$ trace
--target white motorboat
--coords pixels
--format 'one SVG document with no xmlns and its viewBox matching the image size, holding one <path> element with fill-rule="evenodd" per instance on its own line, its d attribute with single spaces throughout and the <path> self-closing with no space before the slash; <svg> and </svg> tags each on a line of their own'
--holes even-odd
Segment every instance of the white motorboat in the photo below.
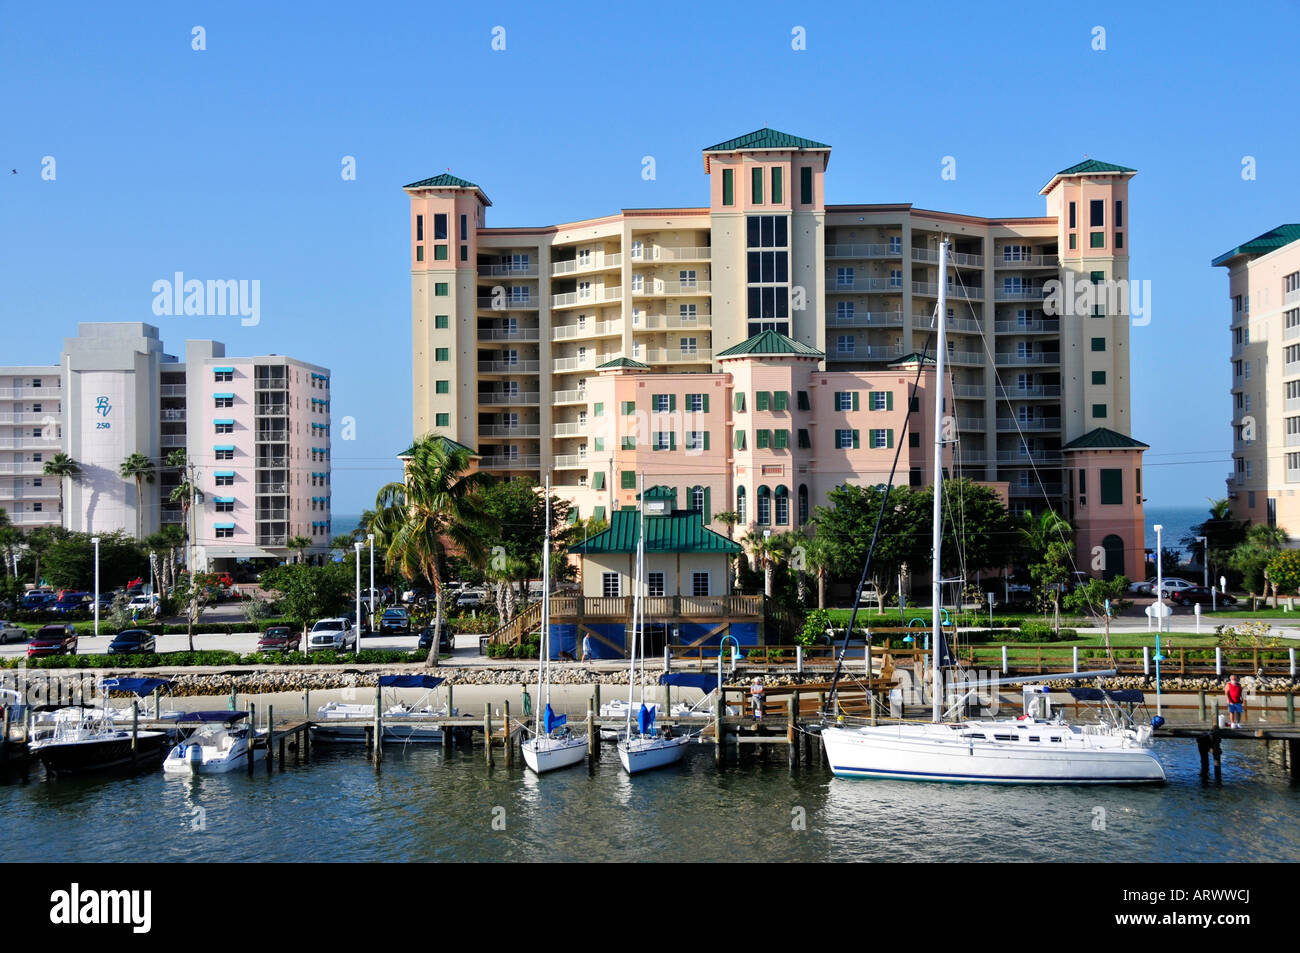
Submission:
<svg viewBox="0 0 1300 953">
<path fill-rule="evenodd" d="M 550 639 L 550 537 L 551 533 L 550 480 L 548 471 L 545 488 L 545 519 L 546 533 L 543 552 L 543 588 L 541 622 L 541 648 L 539 660 L 538 687 L 537 700 L 545 707 L 538 720 L 538 730 L 521 744 L 524 759 L 528 768 L 538 774 L 578 764 L 587 757 L 589 750 L 589 738 L 576 735 L 566 726 L 567 716 L 555 714 L 550 703 L 549 687 Z"/>
<path fill-rule="evenodd" d="M 267 752 L 265 748 L 249 750 L 250 726 L 239 723 L 247 718 L 249 713 L 245 711 L 207 711 L 186 713 L 176 720 L 180 728 L 197 727 L 190 735 L 172 748 L 163 762 L 163 773 L 172 775 L 218 774 L 249 767 L 250 757 L 253 762 L 264 760 Z"/>
<path fill-rule="evenodd" d="M 1165 780 L 1164 770 L 1150 749 L 1152 728 L 1124 722 L 1117 705 L 1110 705 L 1110 718 L 1099 724 L 1069 725 L 1060 717 L 1049 720 L 1050 708 L 1046 695 L 1041 696 L 1042 710 L 1027 704 L 1025 715 L 1016 720 L 944 722 L 944 666 L 948 655 L 941 622 L 941 529 L 944 456 L 944 400 L 934 400 L 934 483 L 932 525 L 932 598 L 931 723 L 907 723 L 884 726 L 826 727 L 820 732 L 832 772 L 839 777 L 1010 784 L 1076 784 L 1157 783 Z M 943 388 L 946 355 L 946 281 L 949 241 L 940 242 L 937 318 L 938 342 L 935 352 L 935 381 Z M 1114 673 L 1073 673 L 1057 677 L 1090 678 Z M 1109 703 L 1117 696 L 1093 688 Z M 949 711 L 958 710 L 965 701 L 962 697 Z M 854 629 L 851 615 L 847 632 Z"/>
<path fill-rule="evenodd" d="M 457 711 L 444 704 L 437 708 L 430 700 L 433 690 L 445 682 L 444 678 L 424 675 L 380 675 L 379 689 L 421 688 L 425 690 L 424 695 L 412 702 L 397 701 L 382 711 L 381 720 L 382 741 L 400 743 L 442 743 L 444 729 L 435 721 L 456 716 Z M 363 743 L 374 724 L 375 704 L 330 702 L 318 709 L 311 729 L 314 739 L 322 742 Z"/>
</svg>

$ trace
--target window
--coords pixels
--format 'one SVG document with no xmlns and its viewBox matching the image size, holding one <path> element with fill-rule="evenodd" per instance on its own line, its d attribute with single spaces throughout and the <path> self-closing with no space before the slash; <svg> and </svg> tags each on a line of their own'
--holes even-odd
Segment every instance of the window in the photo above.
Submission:
<svg viewBox="0 0 1300 953">
<path fill-rule="evenodd" d="M 459 237 L 462 242 L 467 241 L 467 223 L 468 215 L 462 214 L 459 218 Z"/>
<path fill-rule="evenodd" d="M 854 335 L 839 335 L 837 338 L 837 353 L 842 356 L 849 356 L 853 355 L 855 351 L 856 339 Z"/>
<path fill-rule="evenodd" d="M 1103 403 L 1101 404 L 1092 404 L 1092 417 L 1095 419 L 1104 419 L 1107 415 L 1107 405 Z"/>
<path fill-rule="evenodd" d="M 652 436 L 652 449 L 656 451 L 675 449 L 674 433 L 669 432 L 655 432 Z"/>
<path fill-rule="evenodd" d="M 811 409 L 810 401 L 808 393 L 805 391 L 799 391 L 797 394 L 797 406 L 799 411 L 810 411 Z"/>
<path fill-rule="evenodd" d="M 1076 226 L 1076 202 L 1070 201 L 1068 207 L 1068 217 L 1069 223 L 1068 227 L 1073 230 Z"/>
<path fill-rule="evenodd" d="M 775 521 L 776 525 L 789 525 L 789 494 L 788 489 L 784 486 L 778 486 L 774 494 L 775 506 Z"/>
<path fill-rule="evenodd" d="M 234 526 L 217 526 L 215 529 L 215 537 L 219 539 L 228 538 L 233 538 L 234 534 Z"/>
<path fill-rule="evenodd" d="M 421 214 L 416 216 L 416 241 L 424 241 L 424 216 Z"/>
<path fill-rule="evenodd" d="M 449 413 L 437 413 L 436 415 L 435 426 L 440 427 L 449 427 Z"/>
<path fill-rule="evenodd" d="M 435 329 L 449 329 L 449 315 L 435 315 Z"/>
<path fill-rule="evenodd" d="M 858 447 L 857 431 L 850 429 L 836 429 L 836 447 L 839 449 L 852 449 Z"/>
<path fill-rule="evenodd" d="M 449 360 L 449 348 L 436 348 L 435 353 L 435 360 L 439 362 L 445 362 Z"/>
<path fill-rule="evenodd" d="M 686 394 L 685 409 L 689 412 L 707 412 L 707 395 L 703 394 Z"/>
<path fill-rule="evenodd" d="M 892 392 L 871 391 L 869 394 L 869 409 L 873 411 L 886 410 L 892 410 L 893 405 Z"/>
<path fill-rule="evenodd" d="M 449 394 L 449 380 L 436 380 L 435 385 L 435 394 Z"/>
<path fill-rule="evenodd" d="M 811 167 L 800 167 L 800 202 L 804 205 L 809 205 L 813 204 L 813 171 Z"/>
<path fill-rule="evenodd" d="M 1114 227 L 1118 229 L 1123 227 L 1123 204 L 1122 200 L 1115 200 Z"/>
<path fill-rule="evenodd" d="M 874 448 L 893 448 L 893 429 L 876 428 L 869 431 L 869 447 Z"/>
<path fill-rule="evenodd" d="M 1096 352 L 1106 352 L 1106 339 L 1103 337 L 1093 337 L 1091 340 L 1091 351 Z"/>
<path fill-rule="evenodd" d="M 756 522 L 760 525 L 770 525 L 771 521 L 771 496 L 770 489 L 766 486 L 760 486 L 757 491 L 757 509 Z"/>
<path fill-rule="evenodd" d="M 743 524 L 747 521 L 746 516 L 746 492 L 745 487 L 741 486 L 736 489 L 736 507 L 735 512 L 737 513 L 738 523 Z"/>
<path fill-rule="evenodd" d="M 637 482 L 636 472 L 630 470 L 620 471 L 621 488 L 626 489 L 635 489 Z"/>
<path fill-rule="evenodd" d="M 920 448 L 921 444 L 921 434 L 915 431 L 911 431 L 909 434 L 909 448 Z"/>
<path fill-rule="evenodd" d="M 807 486 L 801 484 L 798 489 L 798 520 L 800 524 L 804 524 L 808 522 L 809 516 L 809 498 Z"/>
<path fill-rule="evenodd" d="M 1106 385 L 1106 371 L 1091 371 L 1091 382 L 1095 385 Z"/>
<path fill-rule="evenodd" d="M 706 597 L 710 595 L 710 573 L 706 571 L 693 571 L 691 577 L 692 589 L 691 594 L 695 597 Z"/>
<path fill-rule="evenodd" d="M 703 513 L 705 508 L 705 500 L 706 492 L 704 487 L 699 486 L 689 488 L 688 497 L 688 503 L 691 510 L 698 511 Z"/>
<path fill-rule="evenodd" d="M 745 412 L 746 406 L 745 392 L 736 392 L 734 396 L 734 410 L 739 413 Z"/>
<path fill-rule="evenodd" d="M 233 371 L 229 369 L 221 369 L 214 371 L 214 382 L 229 382 L 233 381 Z"/>
<path fill-rule="evenodd" d="M 215 498 L 214 503 L 216 512 L 233 512 L 234 508 L 235 502 L 232 498 Z"/>
<path fill-rule="evenodd" d="M 234 432 L 234 425 L 232 421 L 219 421 L 214 424 L 216 434 L 230 434 Z"/>
<path fill-rule="evenodd" d="M 661 571 L 656 571 L 647 573 L 647 595 L 651 597 L 663 597 L 665 594 L 665 574 Z"/>
<path fill-rule="evenodd" d="M 901 236 L 889 236 L 888 246 L 890 253 L 895 255 L 900 254 L 902 249 L 901 242 Z"/>
<path fill-rule="evenodd" d="M 214 458 L 219 461 L 226 461 L 233 460 L 234 456 L 234 452 L 233 448 L 217 448 L 214 452 Z"/>
<path fill-rule="evenodd" d="M 214 408 L 233 408 L 233 396 L 223 395 L 219 395 L 214 398 Z"/>
<path fill-rule="evenodd" d="M 722 174 L 722 203 L 725 207 L 734 205 L 734 177 L 732 169 L 723 169 Z"/>
<path fill-rule="evenodd" d="M 788 441 L 789 431 L 785 429 L 777 429 L 773 431 L 773 449 L 788 449 Z"/>
<path fill-rule="evenodd" d="M 746 431 L 742 429 L 737 429 L 734 433 L 734 448 L 738 450 L 742 450 L 746 449 Z"/>
<path fill-rule="evenodd" d="M 754 167 L 751 172 L 751 199 L 752 203 L 758 205 L 763 203 L 763 169 L 760 167 Z"/>
<path fill-rule="evenodd" d="M 1104 227 L 1104 200 L 1092 200 L 1089 202 L 1090 212 L 1090 227 L 1095 228 L 1100 228 Z"/>
<path fill-rule="evenodd" d="M 848 411 L 854 409 L 857 402 L 857 392 L 834 392 L 835 409 L 838 411 Z"/>
<path fill-rule="evenodd" d="M 416 249 L 416 262 L 422 262 L 425 260 L 424 253 L 424 245 L 417 245 L 415 251 Z"/>
<path fill-rule="evenodd" d="M 1123 501 L 1123 471 L 1119 469 L 1100 469 L 1100 501 L 1102 505 L 1120 505 Z"/>
<path fill-rule="evenodd" d="M 615 572 L 604 572 L 602 575 L 602 595 L 606 598 L 617 598 L 621 597 L 621 578 L 619 574 Z"/>
<path fill-rule="evenodd" d="M 889 286 L 892 288 L 901 288 L 903 279 L 902 276 L 902 271 L 898 269 L 891 269 L 889 277 Z"/>
<path fill-rule="evenodd" d="M 449 292 L 449 284 L 445 282 L 435 283 L 435 296 L 448 296 Z"/>
<path fill-rule="evenodd" d="M 708 437 L 707 432 L 701 431 L 687 431 L 685 437 L 685 449 L 689 451 L 703 451 L 708 449 Z"/>
<path fill-rule="evenodd" d="M 435 260 L 440 261 L 444 261 L 448 260 L 449 251 L 447 244 L 437 244 L 434 246 L 435 256 Z"/>
<path fill-rule="evenodd" d="M 768 411 L 770 407 L 770 392 L 764 391 L 760 391 L 756 393 L 756 411 Z"/>
<path fill-rule="evenodd" d="M 1095 249 L 1100 248 L 1104 248 L 1105 244 L 1104 239 L 1104 232 L 1090 232 L 1090 247 Z"/>
<path fill-rule="evenodd" d="M 234 486 L 234 473 L 218 473 L 214 475 L 214 486 Z"/>
<path fill-rule="evenodd" d="M 788 399 L 789 395 L 787 391 L 775 391 L 773 394 L 773 410 L 776 412 L 783 412 L 788 410 Z"/>
<path fill-rule="evenodd" d="M 770 430 L 766 429 L 758 429 L 756 432 L 756 449 L 768 449 L 770 446 Z"/>
<path fill-rule="evenodd" d="M 1068 247 L 1071 249 L 1075 249 L 1077 246 L 1077 234 L 1071 233 L 1068 239 Z"/>
<path fill-rule="evenodd" d="M 635 415 L 636 410 L 635 401 L 623 401 L 621 404 L 621 412 L 623 416 Z"/>
<path fill-rule="evenodd" d="M 844 288 L 852 288 L 855 280 L 855 269 L 852 267 L 837 267 L 836 272 L 836 281 L 837 287 Z"/>
<path fill-rule="evenodd" d="M 1114 246 L 1116 249 L 1120 249 L 1124 248 L 1123 232 L 1116 232 L 1114 236 Z"/>
<path fill-rule="evenodd" d="M 675 400 L 672 400 L 676 395 L 660 394 L 652 395 L 652 402 L 651 411 L 654 413 L 665 413 L 674 409 Z"/>
<path fill-rule="evenodd" d="M 855 305 L 853 301 L 840 301 L 836 303 L 836 320 L 842 322 L 851 322 L 855 314 Z"/>
<path fill-rule="evenodd" d="M 811 447 L 809 430 L 805 429 L 797 429 L 797 446 L 801 449 L 810 449 Z"/>
<path fill-rule="evenodd" d="M 621 449 L 626 450 L 633 450 L 636 446 L 636 438 L 633 436 L 624 436 L 621 440 Z"/>
</svg>

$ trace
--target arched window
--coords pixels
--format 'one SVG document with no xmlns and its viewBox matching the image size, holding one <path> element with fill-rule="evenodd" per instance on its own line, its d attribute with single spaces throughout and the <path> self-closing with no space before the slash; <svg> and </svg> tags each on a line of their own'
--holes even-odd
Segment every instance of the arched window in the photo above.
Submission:
<svg viewBox="0 0 1300 953">
<path fill-rule="evenodd" d="M 798 522 L 800 525 L 808 523 L 809 518 L 809 499 L 807 486 L 801 484 L 798 488 Z"/>
<path fill-rule="evenodd" d="M 770 489 L 766 486 L 760 486 L 757 491 L 757 510 L 756 523 L 759 525 L 769 525 L 771 522 L 771 494 Z"/>
<path fill-rule="evenodd" d="M 1125 573 L 1125 561 L 1124 542 L 1118 535 L 1109 534 L 1102 541 L 1105 561 L 1103 569 L 1103 578 L 1108 580 Z"/>
<path fill-rule="evenodd" d="M 689 509 L 703 513 L 705 506 L 705 492 L 703 486 L 694 486 L 689 488 L 688 494 L 689 498 Z"/>
<path fill-rule="evenodd" d="M 739 486 L 736 491 L 736 511 L 738 524 L 743 525 L 747 523 L 746 506 L 746 491 L 744 486 Z"/>
<path fill-rule="evenodd" d="M 788 525 L 790 516 L 789 509 L 789 492 L 787 487 L 780 485 L 775 489 L 775 523 L 778 525 Z"/>
</svg>

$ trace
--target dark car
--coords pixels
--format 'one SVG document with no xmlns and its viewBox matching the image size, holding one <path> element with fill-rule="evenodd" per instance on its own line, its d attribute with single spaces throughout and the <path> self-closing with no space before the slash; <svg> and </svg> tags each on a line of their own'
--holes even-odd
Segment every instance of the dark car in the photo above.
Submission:
<svg viewBox="0 0 1300 953">
<path fill-rule="evenodd" d="M 129 654 L 152 653 L 157 652 L 155 635 L 143 629 L 126 629 L 118 633 L 110 643 L 108 647 L 108 654 Z"/>
<path fill-rule="evenodd" d="M 1173 604 L 1181 606 L 1190 606 L 1198 603 L 1202 605 L 1233 606 L 1237 605 L 1237 599 L 1230 594 L 1213 592 L 1202 586 L 1195 586 L 1188 588 L 1171 592 L 1167 597 Z"/>
<path fill-rule="evenodd" d="M 382 616 L 379 627 L 381 633 L 390 633 L 406 635 L 410 633 L 410 620 L 406 610 L 399 608 L 390 608 L 385 610 Z"/>
<path fill-rule="evenodd" d="M 90 593 L 78 591 L 70 591 L 65 593 L 51 605 L 46 607 L 55 613 L 64 614 L 71 612 L 92 610 L 93 606 L 93 597 Z"/>
<path fill-rule="evenodd" d="M 426 626 L 420 632 L 416 650 L 428 652 L 432 643 L 433 633 L 433 626 Z M 444 625 L 440 636 L 439 653 L 452 654 L 453 650 L 452 634 L 449 627 Z"/>
<path fill-rule="evenodd" d="M 25 610 L 29 610 L 33 611 L 46 609 L 54 600 L 54 594 L 46 592 L 33 591 L 25 594 L 20 601 L 20 607 Z"/>
<path fill-rule="evenodd" d="M 259 639 L 257 645 L 257 652 L 283 652 L 298 651 L 301 643 L 301 633 L 289 626 L 277 626 L 269 626 Z"/>
<path fill-rule="evenodd" d="M 53 624 L 43 626 L 38 630 L 29 643 L 27 651 L 27 657 L 69 654 L 76 654 L 78 640 L 73 626 L 69 624 Z"/>
</svg>

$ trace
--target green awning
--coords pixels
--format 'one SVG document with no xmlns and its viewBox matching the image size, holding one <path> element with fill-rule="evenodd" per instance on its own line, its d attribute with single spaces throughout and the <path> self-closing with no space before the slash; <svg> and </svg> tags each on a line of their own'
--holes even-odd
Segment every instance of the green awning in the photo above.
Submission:
<svg viewBox="0 0 1300 953">
<path fill-rule="evenodd" d="M 597 471 L 592 474 L 592 487 L 597 490 L 604 489 L 605 485 L 605 471 Z"/>
</svg>

